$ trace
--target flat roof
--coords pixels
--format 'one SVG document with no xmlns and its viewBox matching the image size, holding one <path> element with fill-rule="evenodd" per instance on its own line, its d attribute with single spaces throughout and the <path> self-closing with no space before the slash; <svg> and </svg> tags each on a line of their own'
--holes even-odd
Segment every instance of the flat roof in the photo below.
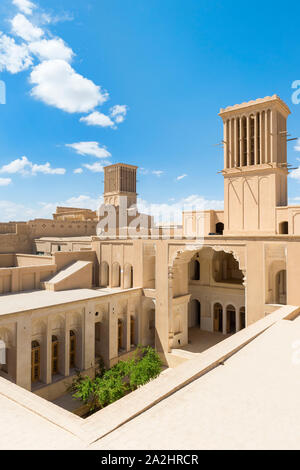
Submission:
<svg viewBox="0 0 300 470">
<path fill-rule="evenodd" d="M 98 289 L 75 289 L 60 291 L 50 291 L 44 290 L 32 291 L 3 295 L 0 296 L 0 316 L 49 307 L 57 305 L 97 298 L 98 298 L 135 289 L 106 288 Z"/>
</svg>

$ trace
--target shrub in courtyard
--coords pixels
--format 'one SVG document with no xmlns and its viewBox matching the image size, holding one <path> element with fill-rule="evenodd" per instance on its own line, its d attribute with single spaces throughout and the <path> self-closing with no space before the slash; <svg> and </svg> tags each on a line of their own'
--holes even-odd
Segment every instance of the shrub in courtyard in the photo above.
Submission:
<svg viewBox="0 0 300 470">
<path fill-rule="evenodd" d="M 147 347 L 138 346 L 132 359 L 118 362 L 115 366 L 108 370 L 101 368 L 102 373 L 98 373 L 94 379 L 91 379 L 87 376 L 83 377 L 80 373 L 76 375 L 69 390 L 74 398 L 82 400 L 89 407 L 89 411 L 93 412 L 106 406 L 121 398 L 127 394 L 150 381 L 152 379 L 158 376 L 161 371 L 162 363 L 156 351 L 149 346 Z"/>
</svg>

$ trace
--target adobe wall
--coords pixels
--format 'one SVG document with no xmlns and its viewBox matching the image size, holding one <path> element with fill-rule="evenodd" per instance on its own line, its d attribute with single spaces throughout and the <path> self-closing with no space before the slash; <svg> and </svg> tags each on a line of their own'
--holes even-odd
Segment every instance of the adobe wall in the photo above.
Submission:
<svg viewBox="0 0 300 470">
<path fill-rule="evenodd" d="M 97 256 L 95 251 L 74 251 L 70 252 L 57 252 L 53 254 L 53 258 L 54 262 L 57 266 L 57 271 L 60 271 L 64 267 L 74 262 L 79 260 L 84 261 L 89 261 L 93 263 L 92 284 L 95 286 L 99 286 L 99 268 Z"/>
<path fill-rule="evenodd" d="M 50 256 L 43 256 L 27 254 L 21 254 L 17 253 L 15 256 L 15 265 L 16 267 L 33 266 L 40 266 L 44 265 L 53 264 L 54 262 L 53 258 Z"/>
<path fill-rule="evenodd" d="M 11 254 L 0 254 L 0 268 L 5 267 L 14 267 L 15 265 L 15 254 L 13 253 L 9 253 Z M 1 237 L 0 239 L 1 241 Z"/>
<path fill-rule="evenodd" d="M 0 268 L 0 294 L 14 293 L 24 291 L 36 290 L 41 288 L 41 282 L 45 281 L 49 276 L 53 275 L 56 271 L 56 265 L 52 264 L 50 265 L 32 266 L 15 267 L 7 268 Z"/>
<path fill-rule="evenodd" d="M 4 234 L 0 234 L 0 253 L 14 253 L 18 252 L 27 253 L 32 253 L 32 242 L 30 238 L 27 234 L 9 233 Z"/>
<path fill-rule="evenodd" d="M 56 221 L 49 219 L 35 219 L 26 223 L 29 230 L 30 238 L 49 237 L 66 237 L 87 236 L 96 235 L 97 221 Z"/>
</svg>

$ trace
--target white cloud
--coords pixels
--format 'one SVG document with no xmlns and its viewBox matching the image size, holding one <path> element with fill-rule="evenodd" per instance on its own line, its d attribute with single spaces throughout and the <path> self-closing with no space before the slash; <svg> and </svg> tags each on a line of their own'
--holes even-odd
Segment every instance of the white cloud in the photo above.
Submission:
<svg viewBox="0 0 300 470">
<path fill-rule="evenodd" d="M 103 201 L 102 196 L 95 198 L 85 195 L 80 195 L 78 196 L 71 197 L 64 201 L 52 202 L 34 202 L 28 206 L 12 202 L 13 201 L 0 200 L 1 221 L 10 221 L 14 220 L 23 221 L 38 218 L 52 218 L 52 215 L 55 211 L 57 206 L 70 207 L 75 207 L 88 208 L 93 210 L 97 210 Z"/>
<path fill-rule="evenodd" d="M 103 196 L 99 196 L 98 198 L 94 198 L 90 196 L 86 195 L 81 195 L 68 198 L 67 200 L 55 202 L 38 202 L 38 206 L 34 207 L 29 217 L 32 218 L 52 218 L 52 215 L 55 211 L 57 206 L 66 207 L 71 207 L 84 208 L 93 210 L 97 210 L 103 202 Z M 0 210 L 1 208 L 1 200 L 0 202 Z"/>
<path fill-rule="evenodd" d="M 0 178 L 0 186 L 5 186 L 9 185 L 12 181 L 11 178 Z"/>
<path fill-rule="evenodd" d="M 108 99 L 108 94 L 103 91 L 90 80 L 75 72 L 73 68 L 64 60 L 57 59 L 45 61 L 35 67 L 31 73 L 30 77 L 30 81 L 34 86 L 31 92 L 31 95 L 47 104 L 58 108 L 70 113 L 83 112 L 88 112 L 98 105 L 102 104 Z"/>
<path fill-rule="evenodd" d="M 92 164 L 83 164 L 84 167 L 93 172 L 97 173 L 102 172 L 104 171 L 103 166 L 100 162 L 96 162 Z"/>
<path fill-rule="evenodd" d="M 49 162 L 46 163 L 41 165 L 33 164 L 32 167 L 32 174 L 34 175 L 38 173 L 49 174 L 53 174 L 62 175 L 66 173 L 66 169 L 64 168 L 51 168 L 51 166 Z"/>
<path fill-rule="evenodd" d="M 96 111 L 85 117 L 80 118 L 80 122 L 84 122 L 88 125 L 104 127 L 112 127 L 114 126 L 114 122 L 110 119 L 110 117 L 104 114 L 97 111 Z"/>
<path fill-rule="evenodd" d="M 97 210 L 103 202 L 103 196 L 95 198 L 88 195 L 79 195 L 71 197 L 64 201 L 44 202 L 33 203 L 26 207 L 26 206 L 8 201 L 0 201 L 0 206 L 1 218 L 3 221 L 16 220 L 27 220 L 35 218 L 51 218 L 57 206 L 70 207 L 79 207 Z M 183 198 L 172 203 L 160 203 L 152 204 L 142 199 L 138 199 L 138 205 L 139 211 L 154 216 L 156 222 L 182 224 L 182 210 L 206 210 L 208 209 L 223 210 L 223 201 L 219 200 L 209 200 L 202 196 L 197 194 Z"/>
<path fill-rule="evenodd" d="M 300 167 L 298 167 L 298 168 L 291 171 L 289 175 L 289 177 L 300 181 Z"/>
<path fill-rule="evenodd" d="M 66 144 L 66 147 L 69 147 L 73 149 L 79 154 L 85 156 L 90 155 L 88 156 L 93 156 L 99 158 L 108 158 L 112 155 L 107 150 L 105 147 L 100 147 L 98 142 L 90 141 L 92 142 L 79 142 L 70 144 Z"/>
<path fill-rule="evenodd" d="M 17 73 L 30 67 L 31 71 L 29 81 L 32 85 L 31 96 L 49 105 L 70 113 L 91 113 L 87 116 L 83 117 L 79 121 L 95 126 L 116 128 L 116 123 L 120 123 L 124 120 L 128 109 L 126 105 L 116 105 L 110 108 L 110 114 L 108 115 L 95 111 L 96 107 L 103 104 L 109 97 L 108 92 L 97 85 L 91 80 L 78 73 L 71 67 L 70 63 L 75 55 L 72 49 L 59 37 L 53 37 L 47 28 L 49 24 L 72 19 L 69 14 L 55 17 L 37 9 L 37 5 L 29 0 L 12 0 L 20 11 L 10 21 L 12 33 L 25 41 L 20 44 L 11 36 L 0 33 L 0 70 L 6 70 L 12 73 Z M 30 21 L 26 15 L 33 14 L 33 9 L 37 10 Z"/>
<path fill-rule="evenodd" d="M 49 40 L 43 39 L 39 41 L 35 41 L 30 43 L 28 47 L 30 51 L 34 54 L 41 60 L 49 60 L 60 59 L 69 62 L 73 59 L 74 53 L 70 47 L 66 45 L 66 43 L 60 38 L 54 38 Z"/>
<path fill-rule="evenodd" d="M 80 174 L 84 171 L 83 170 L 82 168 L 76 168 L 78 169 L 74 169 L 73 173 L 76 174 Z"/>
<path fill-rule="evenodd" d="M 42 164 L 34 164 L 28 160 L 26 156 L 21 157 L 21 158 L 14 160 L 8 164 L 1 167 L 0 169 L 0 173 L 12 174 L 16 174 L 18 173 L 24 175 L 36 175 L 37 173 L 50 174 L 58 174 L 60 175 L 65 174 L 66 170 L 63 168 L 52 168 L 49 162 Z"/>
<path fill-rule="evenodd" d="M 18 73 L 29 68 L 32 64 L 32 58 L 30 55 L 27 45 L 23 44 L 20 45 L 16 44 L 14 39 L 0 32 L 0 71 L 5 70 L 13 74 Z"/>
<path fill-rule="evenodd" d="M 12 29 L 13 33 L 25 40 L 28 41 L 32 41 L 40 39 L 43 35 L 44 33 L 42 29 L 34 25 L 22 14 L 17 14 L 11 21 Z"/>
<path fill-rule="evenodd" d="M 179 176 L 175 179 L 178 181 L 179 181 L 184 178 L 187 177 L 187 174 L 183 174 Z"/>
<path fill-rule="evenodd" d="M 170 203 L 157 203 L 153 204 L 141 199 L 138 200 L 138 207 L 140 212 L 149 214 L 153 216 L 156 222 L 173 223 L 178 224 L 182 224 L 182 211 L 197 210 L 208 210 L 206 209 L 222 210 L 224 205 L 223 201 L 219 200 L 209 200 L 200 195 L 192 195 L 169 204 Z"/>
<path fill-rule="evenodd" d="M 295 152 L 296 151 L 300 151 L 300 139 L 298 139 L 296 145 L 294 147 Z"/>
<path fill-rule="evenodd" d="M 19 9 L 19 10 L 28 15 L 30 15 L 32 14 L 32 10 L 37 7 L 36 6 L 35 4 L 28 0 L 12 0 L 14 5 L 18 7 Z"/>
<path fill-rule="evenodd" d="M 12 174 L 19 173 L 23 174 L 27 173 L 26 168 L 31 167 L 31 162 L 28 160 L 26 156 L 23 156 L 19 159 L 14 160 L 8 164 L 1 167 L 0 169 L 0 173 L 5 173 Z"/>
<path fill-rule="evenodd" d="M 127 113 L 128 108 L 127 105 L 114 105 L 110 110 L 110 116 L 114 119 L 116 123 L 120 123 L 123 122 Z"/>
<path fill-rule="evenodd" d="M 157 176 L 158 177 L 160 177 L 164 172 L 161 170 L 153 170 L 152 173 L 153 174 Z"/>
</svg>

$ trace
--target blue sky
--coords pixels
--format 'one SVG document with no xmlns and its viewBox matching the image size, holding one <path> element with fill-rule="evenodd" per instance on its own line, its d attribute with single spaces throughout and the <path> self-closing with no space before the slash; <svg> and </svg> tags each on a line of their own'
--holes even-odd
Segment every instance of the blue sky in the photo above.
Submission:
<svg viewBox="0 0 300 470">
<path fill-rule="evenodd" d="M 222 208 L 223 194 L 223 179 L 217 172 L 222 169 L 222 150 L 215 146 L 222 139 L 222 123 L 217 113 L 221 107 L 277 93 L 288 105 L 293 113 L 289 118 L 289 130 L 294 137 L 300 136 L 300 104 L 292 104 L 292 83 L 300 78 L 299 61 L 299 2 L 289 1 L 289 8 L 279 7 L 272 1 L 252 1 L 250 6 L 239 1 L 193 0 L 89 0 L 85 1 L 57 0 L 0 0 L 0 79 L 6 83 L 6 105 L 0 105 L 0 220 L 21 220 L 37 217 L 49 217 L 57 204 L 96 208 L 103 190 L 103 164 L 124 162 L 138 165 L 141 169 L 138 176 L 138 191 L 145 204 L 152 203 L 155 211 L 173 209 L 191 204 L 203 208 Z M 300 170 L 289 179 L 289 200 L 295 203 L 300 195 Z M 298 167 L 300 154 L 294 141 L 288 145 L 288 161 Z"/>
</svg>

